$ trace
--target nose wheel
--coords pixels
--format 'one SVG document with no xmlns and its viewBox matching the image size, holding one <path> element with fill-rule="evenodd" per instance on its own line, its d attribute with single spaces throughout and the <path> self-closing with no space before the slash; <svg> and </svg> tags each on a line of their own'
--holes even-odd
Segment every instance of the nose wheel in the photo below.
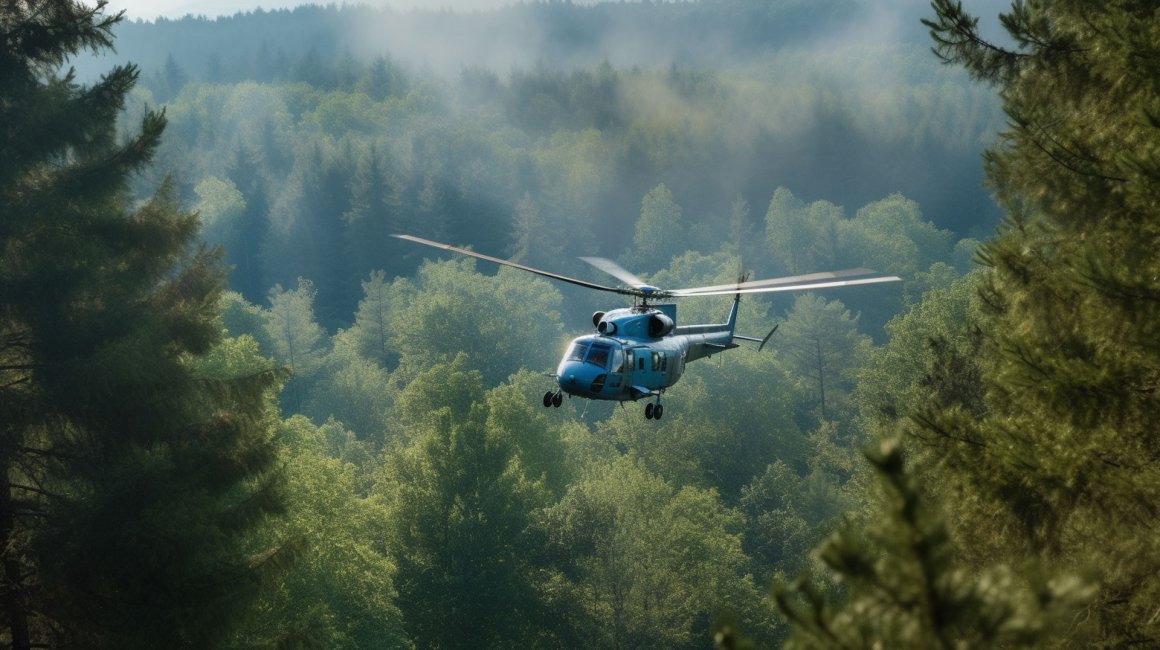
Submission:
<svg viewBox="0 0 1160 650">
<path fill-rule="evenodd" d="M 562 391 L 546 391 L 543 397 L 543 407 L 553 407 L 557 408 L 561 406 L 563 398 Z"/>
<path fill-rule="evenodd" d="M 661 419 L 663 412 L 663 405 L 658 402 L 656 403 L 647 403 L 645 409 L 645 415 L 646 419 L 653 419 L 657 420 Z"/>
</svg>

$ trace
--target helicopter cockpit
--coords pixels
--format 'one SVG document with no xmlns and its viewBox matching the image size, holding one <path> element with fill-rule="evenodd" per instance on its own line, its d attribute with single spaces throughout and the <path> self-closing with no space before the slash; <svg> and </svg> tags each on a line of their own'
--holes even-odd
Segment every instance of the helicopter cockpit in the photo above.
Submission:
<svg viewBox="0 0 1160 650">
<path fill-rule="evenodd" d="M 573 341 L 565 357 L 564 362 L 581 362 L 618 373 L 623 371 L 624 350 L 617 341 L 594 341 L 592 337 L 584 337 Z"/>
<path fill-rule="evenodd" d="M 620 389 L 625 369 L 625 349 L 619 341 L 605 337 L 585 336 L 574 340 L 558 367 L 557 375 L 561 388 L 570 393 L 581 395 L 597 395 L 607 388 Z"/>
</svg>

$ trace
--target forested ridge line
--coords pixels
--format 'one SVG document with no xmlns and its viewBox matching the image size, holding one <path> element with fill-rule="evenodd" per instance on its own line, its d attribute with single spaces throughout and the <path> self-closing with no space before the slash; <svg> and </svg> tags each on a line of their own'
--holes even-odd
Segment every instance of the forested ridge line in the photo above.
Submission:
<svg viewBox="0 0 1160 650">
<path fill-rule="evenodd" d="M 157 48 L 134 98 L 134 106 L 165 105 L 171 123 L 152 174 L 141 177 L 142 191 L 172 172 L 186 204 L 200 211 L 209 241 L 225 245 L 232 286 L 257 303 L 272 285 L 293 286 L 301 275 L 315 284 L 321 321 L 329 330 L 346 324 L 357 300 L 357 283 L 376 270 L 409 276 L 422 256 L 385 238 L 391 232 L 413 232 L 490 252 L 521 255 L 525 262 L 559 261 L 576 273 L 575 255 L 623 256 L 643 196 L 663 184 L 688 218 L 687 240 L 652 259 L 640 259 L 636 272 L 653 272 L 683 249 L 712 250 L 745 234 L 727 223 L 738 199 L 751 206 L 744 229 L 761 230 L 762 210 L 777 187 L 851 211 L 896 192 L 918 202 L 926 219 L 961 236 L 982 236 L 994 225 L 995 210 L 982 186 L 977 150 L 997 132 L 1000 118 L 992 96 L 965 75 L 937 65 L 918 44 L 857 42 L 814 49 L 778 44 L 763 55 L 702 65 L 616 66 L 605 59 L 590 66 L 554 67 L 542 61 L 497 72 L 469 63 L 448 76 L 408 64 L 388 39 L 374 58 L 314 47 L 282 57 L 234 55 L 229 66 L 201 64 Z M 629 12 L 740 12 L 733 4 L 628 5 Z M 780 272 L 783 262 L 751 249 L 742 253 L 746 264 L 759 275 Z M 188 20 L 138 29 L 224 29 L 229 22 Z M 280 22 L 343 14 L 337 8 L 279 12 Z M 586 12 L 598 8 L 525 6 L 526 11 Z"/>
</svg>

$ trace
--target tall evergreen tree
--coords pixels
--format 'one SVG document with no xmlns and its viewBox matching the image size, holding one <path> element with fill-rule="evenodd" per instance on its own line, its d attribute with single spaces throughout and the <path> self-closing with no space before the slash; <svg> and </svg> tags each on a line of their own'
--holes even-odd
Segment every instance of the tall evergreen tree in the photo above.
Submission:
<svg viewBox="0 0 1160 650">
<path fill-rule="evenodd" d="M 247 300 L 256 301 L 263 295 L 266 286 L 261 271 L 259 252 L 260 243 L 267 237 L 269 229 L 269 200 L 266 182 L 260 171 L 263 160 L 247 146 L 241 145 L 236 150 L 227 175 L 244 198 L 245 210 L 240 216 L 234 245 L 227 250 L 234 268 L 231 273 L 230 282 L 232 288 L 242 294 Z"/>
<path fill-rule="evenodd" d="M 147 165 L 166 124 L 163 114 L 147 111 L 138 130 L 118 145 L 115 120 L 139 75 L 134 66 L 117 66 L 92 86 L 78 85 L 60 66 L 82 50 L 102 51 L 112 45 L 112 29 L 123 15 L 106 15 L 104 1 L 94 5 L 62 0 L 0 3 L 0 334 L 0 638 L 13 647 L 182 647 L 215 645 L 227 637 L 262 561 L 246 548 L 247 534 L 278 502 L 265 396 L 278 379 L 272 372 L 252 369 L 243 376 L 225 375 L 196 360 L 220 342 L 221 328 L 215 310 L 224 280 L 217 253 L 193 245 L 199 228 L 196 216 L 180 211 L 170 183 L 140 207 L 130 209 L 128 176 Z"/>
<path fill-rule="evenodd" d="M 1156 379 L 1160 372 L 1160 202 L 1160 56 L 1160 23 L 1154 2 L 1015 1 L 1001 20 L 1016 49 L 1006 49 L 987 41 L 958 1 L 934 0 L 935 19 L 928 21 L 939 57 L 998 87 L 1010 122 L 1000 144 L 985 153 L 987 173 L 1007 214 L 1005 225 L 977 254 L 985 267 L 979 290 L 981 344 L 977 356 L 982 402 L 938 394 L 956 385 L 938 376 L 954 365 L 937 358 L 932 370 L 930 406 L 916 414 L 915 439 L 926 447 L 925 482 L 957 496 L 946 504 L 948 527 L 958 557 L 923 563 L 931 569 L 962 561 L 970 574 L 993 574 L 1013 565 L 1034 576 L 1035 567 L 1051 567 L 1045 591 L 1023 605 L 1066 605 L 1068 625 L 1035 625 L 1019 643 L 1064 642 L 1089 648 L 1160 645 L 1160 625 L 1154 605 L 1160 593 L 1160 551 L 1155 543 L 1156 505 L 1160 496 L 1160 441 L 1154 433 L 1160 410 Z M 832 568 L 851 585 L 851 604 L 888 591 L 897 576 L 867 569 L 854 545 L 840 542 L 824 551 Z M 956 630 L 946 622 L 987 616 L 987 602 L 942 599 L 943 609 L 931 612 L 927 647 L 977 643 L 978 624 Z M 846 609 L 845 629 L 870 630 L 869 620 L 891 621 L 859 644 L 889 644 L 910 613 L 857 604 Z M 912 544 L 894 534 L 907 524 L 900 520 L 877 537 L 890 556 Z M 798 626 L 808 634 L 826 615 L 818 598 Z M 927 603 L 949 583 L 928 574 L 929 596 L 902 602 Z M 900 461 L 878 463 L 891 476 L 903 476 Z M 923 552 L 947 546 L 944 540 L 932 539 Z M 816 645 L 840 645 L 836 640 L 815 636 Z M 1093 588 L 1086 590 L 1075 576 L 1086 576 Z M 1015 621 L 1034 621 L 1029 612 Z"/>
<path fill-rule="evenodd" d="M 1079 632 L 1095 644 L 1160 644 L 1160 625 L 1153 606 L 1160 591 L 1160 553 L 1153 533 L 1160 476 L 1153 459 L 1160 456 L 1155 424 L 1160 418 L 1156 378 L 1160 372 L 1160 203 L 1160 88 L 1155 81 L 1160 71 L 1160 21 L 1154 1 L 1017 3 L 1000 19 L 1018 49 L 1006 50 L 987 42 L 958 3 L 938 0 L 930 25 L 938 56 L 999 87 L 1010 124 L 1001 145 L 986 152 L 987 173 L 1007 213 L 1007 224 L 979 253 L 988 270 L 981 291 L 986 342 L 982 359 L 990 416 L 978 424 L 954 412 L 931 415 L 928 429 L 941 434 L 962 476 L 985 495 L 975 502 L 992 514 L 967 511 L 963 528 L 969 531 L 977 521 L 994 521 L 995 506 L 1008 526 L 994 540 L 1003 552 L 1048 557 L 1053 564 L 1076 571 L 1098 566 L 1100 590 Z"/>
<path fill-rule="evenodd" d="M 388 244 L 388 235 L 401 231 L 400 216 L 402 199 L 396 174 L 384 155 L 372 146 L 368 155 L 360 160 L 351 183 L 350 198 L 351 210 L 343 216 L 345 227 L 345 249 L 350 260 L 349 269 L 355 276 L 348 279 L 348 283 L 352 284 L 374 270 L 390 271 L 392 275 L 399 270 L 398 260 L 388 253 L 394 248 Z"/>
</svg>

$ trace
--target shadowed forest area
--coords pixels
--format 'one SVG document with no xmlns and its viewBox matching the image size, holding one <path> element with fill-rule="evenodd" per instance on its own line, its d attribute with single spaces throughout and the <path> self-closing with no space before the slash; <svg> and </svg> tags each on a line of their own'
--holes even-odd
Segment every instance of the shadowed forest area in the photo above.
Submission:
<svg viewBox="0 0 1160 650">
<path fill-rule="evenodd" d="M 0 493 L 0 641 L 11 647 L 413 647 L 800 648 L 1117 647 L 1160 643 L 1157 570 L 1157 249 L 1160 185 L 1160 17 L 1149 2 L 886 3 L 869 1 L 531 2 L 478 13 L 327 6 L 135 23 L 83 2 L 47 0 L 0 5 L 0 455 L 7 483 Z M 639 406 L 569 399 L 557 410 L 540 403 L 570 338 L 589 332 L 592 312 L 625 305 L 581 289 L 400 242 L 391 233 L 409 233 L 602 283 L 577 256 L 602 255 L 666 289 L 865 266 L 904 282 L 741 300 L 738 331 L 774 338 L 696 363 L 665 396 L 665 420 L 645 420 Z M 681 301 L 679 324 L 723 322 L 731 296 Z"/>
</svg>

